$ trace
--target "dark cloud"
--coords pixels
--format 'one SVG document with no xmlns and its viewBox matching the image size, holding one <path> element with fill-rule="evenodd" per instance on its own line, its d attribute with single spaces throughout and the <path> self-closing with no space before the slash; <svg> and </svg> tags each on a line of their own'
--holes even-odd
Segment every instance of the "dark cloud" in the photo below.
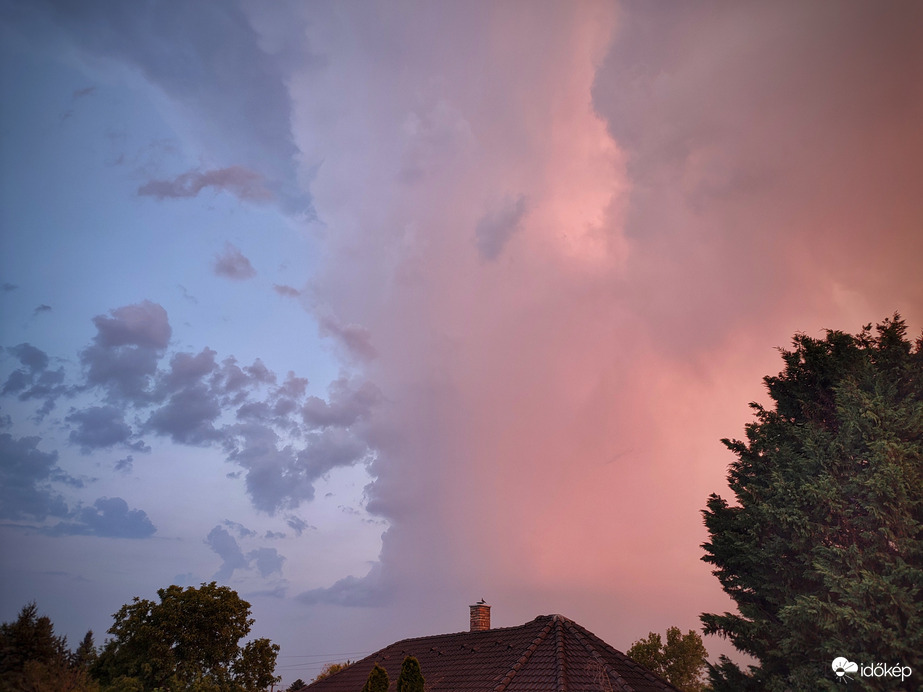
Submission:
<svg viewBox="0 0 923 692">
<path fill-rule="evenodd" d="M 93 319 L 98 331 L 93 343 L 81 352 L 80 359 L 86 370 L 86 385 L 102 387 L 114 399 L 143 399 L 149 396 L 149 389 L 172 333 L 165 310 L 159 305 L 146 300 L 141 303 L 117 308 L 111 311 L 109 316 L 98 316 Z"/>
<path fill-rule="evenodd" d="M 87 87 L 75 90 L 72 95 L 75 100 L 89 96 L 95 93 L 97 87 L 93 86 Z"/>
<path fill-rule="evenodd" d="M 52 307 L 46 304 L 41 304 L 35 308 L 33 312 L 33 316 L 46 312 L 52 311 Z"/>
<path fill-rule="evenodd" d="M 481 217 L 476 226 L 475 233 L 475 239 L 478 250 L 482 258 L 489 260 L 497 259 L 507 244 L 520 227 L 522 221 L 528 210 L 527 200 L 523 194 L 515 198 L 506 198 L 494 209 L 490 210 Z"/>
<path fill-rule="evenodd" d="M 373 383 L 365 382 L 357 386 L 351 379 L 340 377 L 329 385 L 328 402 L 316 397 L 308 397 L 302 409 L 302 414 L 305 422 L 314 427 L 325 427 L 329 426 L 348 427 L 360 420 L 368 417 L 375 405 L 379 403 L 382 397 L 380 390 Z"/>
<path fill-rule="evenodd" d="M 301 295 L 301 291 L 290 286 L 284 285 L 274 284 L 273 288 L 279 295 L 287 297 L 298 297 Z"/>
<path fill-rule="evenodd" d="M 246 470 L 245 483 L 254 505 L 259 509 L 271 514 L 279 510 L 297 507 L 301 502 L 312 500 L 314 496 L 313 482 L 317 477 L 310 474 L 298 458 L 298 452 L 290 445 L 283 445 L 280 437 L 270 425 L 245 423 L 231 426 L 229 438 L 225 442 L 229 459 Z"/>
<path fill-rule="evenodd" d="M 63 368 L 48 371 L 49 357 L 42 351 L 27 343 L 7 349 L 19 360 L 22 367 L 11 372 L 2 388 L 0 394 L 16 394 L 18 399 L 22 401 L 44 399 L 43 403 L 36 413 L 35 420 L 40 421 L 54 408 L 57 398 L 69 392 L 64 383 L 65 376 Z"/>
<path fill-rule="evenodd" d="M 263 180 L 260 174 L 241 166 L 232 166 L 227 168 L 204 171 L 189 171 L 169 180 L 151 180 L 138 188 L 138 195 L 155 197 L 160 200 L 167 198 L 189 198 L 197 196 L 203 189 L 212 188 L 217 191 L 226 191 L 244 201 L 267 201 L 272 199 L 272 193 L 263 186 Z"/>
<path fill-rule="evenodd" d="M 282 565 L 286 559 L 274 548 L 258 548 L 248 553 L 247 557 L 254 565 L 259 572 L 261 577 L 267 577 L 274 573 L 282 574 Z"/>
<path fill-rule="evenodd" d="M 199 382 L 218 369 L 215 359 L 217 352 L 205 347 L 200 353 L 194 355 L 190 353 L 182 352 L 175 354 L 170 361 L 170 369 L 165 379 L 166 391 L 173 392 Z"/>
<path fill-rule="evenodd" d="M 51 488 L 50 484 L 60 470 L 57 466 L 58 452 L 44 452 L 38 449 L 39 437 L 14 438 L 10 433 L 1 433 L 0 438 L 0 519 L 28 519 L 43 520 L 48 516 L 61 517 L 67 516 L 68 510 L 63 498 Z"/>
<path fill-rule="evenodd" d="M 304 531 L 309 529 L 316 530 L 316 527 L 310 525 L 301 518 L 294 515 L 288 515 L 286 518 L 286 524 L 295 531 L 297 536 L 301 536 Z"/>
<path fill-rule="evenodd" d="M 228 242 L 223 253 L 217 256 L 214 265 L 215 274 L 235 280 L 245 280 L 251 278 L 256 275 L 256 271 L 252 266 L 248 258 L 244 256 L 238 248 Z"/>
<path fill-rule="evenodd" d="M 83 454 L 88 454 L 97 449 L 105 449 L 121 443 L 127 442 L 131 437 L 132 429 L 124 420 L 123 410 L 112 406 L 96 406 L 77 411 L 67 416 L 65 420 L 75 426 L 69 434 L 69 438 L 72 443 L 79 445 Z"/>
<path fill-rule="evenodd" d="M 115 59 L 131 66 L 161 93 L 181 107 L 194 134 L 213 160 L 224 158 L 240 164 L 233 167 L 187 174 L 187 180 L 158 181 L 147 193 L 165 197 L 186 194 L 205 186 L 226 187 L 236 194 L 263 199 L 271 193 L 286 211 L 298 214 L 311 213 L 310 201 L 297 179 L 297 149 L 293 141 L 289 117 L 292 107 L 287 84 L 291 67 L 320 66 L 323 61 L 309 52 L 301 13 L 284 11 L 284 17 L 256 32 L 247 15 L 246 5 L 143 0 L 140 5 L 125 6 L 103 0 L 75 3 L 58 0 L 39 1 L 22 10 L 23 25 L 54 23 L 62 34 L 94 59 Z M 240 179 L 239 171 L 259 176 L 258 180 Z"/>
<path fill-rule="evenodd" d="M 29 369 L 33 373 L 46 369 L 49 363 L 49 358 L 43 351 L 27 343 L 22 343 L 17 346 L 9 348 L 8 351 L 17 357 L 22 365 Z"/>
<path fill-rule="evenodd" d="M 226 581 L 231 578 L 234 572 L 239 569 L 248 569 L 255 567 L 263 578 L 275 573 L 281 574 L 285 559 L 275 548 L 256 548 L 245 555 L 237 541 L 223 526 L 216 526 L 209 533 L 204 542 L 222 559 L 222 563 L 213 578 L 222 581 Z M 227 521 L 223 523 L 236 530 L 243 527 L 235 522 Z M 239 534 L 241 538 L 254 536 L 256 534 L 248 529 L 245 533 Z"/>
<path fill-rule="evenodd" d="M 364 463 L 369 459 L 369 447 L 353 427 L 367 419 L 382 397 L 375 386 L 341 377 L 329 386 L 329 401 L 307 395 L 308 381 L 290 371 L 282 381 L 259 359 L 243 367 L 232 356 L 219 361 L 216 351 L 204 347 L 199 353 L 176 352 L 164 364 L 172 331 L 164 308 L 148 301 L 121 307 L 94 318 L 97 334 L 80 355 L 84 379 L 66 387 L 64 370 L 49 371 L 49 356 L 28 343 L 8 349 L 22 365 L 10 374 L 1 391 L 24 399 L 45 397 L 39 415 L 49 412 L 59 396 L 80 394 L 81 406 L 73 408 L 65 418 L 70 442 L 87 454 L 96 450 L 120 447 L 136 452 L 149 452 L 151 448 L 138 435 L 148 432 L 182 445 L 217 446 L 240 470 L 229 473 L 231 479 L 243 475 L 253 506 L 270 514 L 291 509 L 314 498 L 314 483 L 334 468 Z M 32 483 L 77 482 L 59 470 L 52 472 L 55 456 L 42 456 L 34 439 L 29 453 L 46 464 Z M 89 532 L 87 515 L 71 526 L 62 526 L 58 531 Z M 115 471 L 129 472 L 135 459 L 130 455 L 115 463 Z M 44 485 L 29 502 L 40 507 L 39 500 L 53 497 Z M 67 511 L 62 504 L 57 505 L 58 516 Z"/>
<path fill-rule="evenodd" d="M 358 324 L 345 324 L 330 315 L 323 315 L 318 318 L 319 332 L 322 337 L 332 337 L 345 348 L 347 357 L 360 361 L 367 361 L 376 357 L 377 352 L 372 344 L 370 330 Z"/>
<path fill-rule="evenodd" d="M 158 304 L 146 300 L 139 303 L 112 309 L 109 316 L 101 315 L 92 318 L 98 332 L 94 341 L 105 348 L 132 346 L 161 350 L 165 349 L 169 342 L 172 332 L 165 309 Z"/>
<path fill-rule="evenodd" d="M 230 437 L 225 441 L 228 458 L 246 470 L 245 483 L 256 508 L 272 514 L 278 511 L 297 507 L 300 502 L 314 499 L 314 482 L 334 468 L 353 465 L 364 462 L 370 453 L 367 445 L 348 431 L 338 428 L 329 428 L 307 435 L 304 446 L 299 450 L 282 443 L 282 439 L 271 426 L 258 423 L 240 423 L 229 428 Z"/>
<path fill-rule="evenodd" d="M 224 520 L 223 525 L 235 531 L 239 538 L 243 538 L 252 537 L 257 535 L 255 531 L 249 529 L 242 524 L 229 520 Z"/>
<path fill-rule="evenodd" d="M 209 533 L 205 540 L 206 544 L 222 559 L 222 563 L 213 578 L 220 581 L 227 581 L 233 574 L 234 570 L 247 568 L 251 565 L 244 555 L 235 539 L 222 526 L 216 526 Z"/>
<path fill-rule="evenodd" d="M 96 500 L 92 507 L 84 507 L 74 512 L 72 521 L 61 522 L 43 531 L 51 535 L 92 535 L 100 537 L 141 539 L 150 537 L 156 532 L 156 528 L 143 510 L 131 510 L 124 499 L 118 497 L 108 498 L 104 497 Z"/>
<path fill-rule="evenodd" d="M 0 284 L 0 289 L 4 292 L 11 292 L 17 290 L 20 286 L 7 282 L 3 282 L 5 283 Z"/>
<path fill-rule="evenodd" d="M 329 427 L 319 432 L 313 433 L 308 437 L 306 445 L 298 454 L 298 466 L 313 481 L 335 468 L 355 465 L 363 461 L 369 453 L 369 449 L 365 443 L 347 430 L 340 428 Z"/>
<path fill-rule="evenodd" d="M 183 389 L 172 395 L 164 405 L 154 410 L 144 428 L 172 438 L 174 442 L 192 445 L 202 445 L 219 440 L 221 435 L 214 425 L 221 413 L 221 408 L 217 396 L 205 385 L 197 384 Z"/>
</svg>

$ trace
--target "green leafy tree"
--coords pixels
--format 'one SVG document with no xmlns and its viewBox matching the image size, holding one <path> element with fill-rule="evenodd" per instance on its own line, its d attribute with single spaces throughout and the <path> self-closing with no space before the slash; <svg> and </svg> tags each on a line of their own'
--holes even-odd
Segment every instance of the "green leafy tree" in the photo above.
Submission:
<svg viewBox="0 0 923 692">
<path fill-rule="evenodd" d="M 746 426 L 746 441 L 722 441 L 738 457 L 731 465 L 728 478 L 736 503 L 711 494 L 703 517 L 711 539 L 702 547 L 724 589 L 736 602 L 739 613 L 702 614 L 706 634 L 720 634 L 758 661 L 746 673 L 725 656 L 708 670 L 715 691 L 835 689 L 830 663 L 836 655 L 863 662 L 916 663 L 923 648 L 923 440 L 923 337 L 912 344 L 906 337 L 906 325 L 897 315 L 872 329 L 869 324 L 857 335 L 828 330 L 825 340 L 796 335 L 792 351 L 782 351 L 784 370 L 777 376 L 764 378 L 773 408 L 753 404 L 756 420 Z M 875 680 L 856 677 L 854 688 L 874 689 Z"/>
<path fill-rule="evenodd" d="M 114 614 L 115 622 L 108 632 L 113 636 L 106 643 L 94 668 L 100 680 L 113 691 L 134 687 L 145 692 L 156 690 L 194 690 L 198 692 L 247 692 L 265 689 L 279 679 L 272 676 L 279 647 L 265 639 L 255 639 L 242 647 L 238 644 L 249 632 L 254 621 L 250 616 L 250 605 L 229 588 L 212 582 L 198 588 L 173 586 L 158 590 L 159 603 L 137 598 Z"/>
<path fill-rule="evenodd" d="M 307 686 L 307 684 L 301 678 L 297 679 L 287 688 L 286 692 L 296 692 Z"/>
<path fill-rule="evenodd" d="M 397 692 L 424 692 L 424 678 L 422 674 L 419 662 L 414 656 L 408 656 L 403 661 L 397 684 Z"/>
<path fill-rule="evenodd" d="M 351 665 L 352 661 L 348 660 L 345 662 L 335 662 L 326 664 L 319 674 L 314 678 L 313 682 L 317 682 L 345 669 Z"/>
<path fill-rule="evenodd" d="M 670 627 L 667 631 L 667 640 L 664 644 L 659 633 L 649 633 L 647 638 L 636 641 L 627 652 L 628 656 L 685 692 L 702 692 L 707 688 L 704 680 L 707 654 L 700 635 L 691 629 L 685 636 L 678 627 Z"/>
<path fill-rule="evenodd" d="M 361 692 L 387 692 L 390 681 L 386 670 L 377 663 L 376 663 L 371 671 L 365 684 Z"/>
<path fill-rule="evenodd" d="M 0 692 L 95 692 L 98 688 L 81 659 L 82 655 L 89 653 L 78 648 L 78 654 L 71 654 L 67 647 L 66 638 L 55 635 L 53 624 L 47 616 L 39 616 L 36 603 L 32 602 L 24 606 L 15 622 L 0 624 Z M 90 644 L 92 649 L 92 634 L 88 633 Z"/>
</svg>

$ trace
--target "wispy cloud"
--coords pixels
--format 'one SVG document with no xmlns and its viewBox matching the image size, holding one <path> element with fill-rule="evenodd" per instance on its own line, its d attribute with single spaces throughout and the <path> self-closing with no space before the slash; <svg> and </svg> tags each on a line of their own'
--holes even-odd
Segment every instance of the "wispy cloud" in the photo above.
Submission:
<svg viewBox="0 0 923 692">
<path fill-rule="evenodd" d="M 284 285 L 274 284 L 273 288 L 279 295 L 287 297 L 298 297 L 301 295 L 301 291 L 290 286 Z"/>
<path fill-rule="evenodd" d="M 229 242 L 222 253 L 216 257 L 213 267 L 216 275 L 235 280 L 245 280 L 255 276 L 256 272 L 248 258 L 242 254 L 240 250 Z"/>
<path fill-rule="evenodd" d="M 151 180 L 138 188 L 138 195 L 143 196 L 153 196 L 160 200 L 196 197 L 204 189 L 211 188 L 217 191 L 226 191 L 244 201 L 259 202 L 271 200 L 273 196 L 271 192 L 263 186 L 263 179 L 259 173 L 241 166 L 233 166 L 225 168 L 203 171 L 192 170 L 179 175 L 172 179 L 162 180 Z"/>
</svg>

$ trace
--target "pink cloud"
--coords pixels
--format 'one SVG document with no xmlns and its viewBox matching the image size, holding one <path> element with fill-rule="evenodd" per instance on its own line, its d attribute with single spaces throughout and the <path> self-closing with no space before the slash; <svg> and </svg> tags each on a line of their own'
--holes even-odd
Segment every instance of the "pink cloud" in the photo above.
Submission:
<svg viewBox="0 0 923 692">
<path fill-rule="evenodd" d="M 465 599 L 484 596 L 504 613 L 500 624 L 515 624 L 541 612 L 564 612 L 623 648 L 650 630 L 696 627 L 698 613 L 729 605 L 700 556 L 705 534 L 700 513 L 709 492 L 722 491 L 729 456 L 718 439 L 741 434 L 763 376 L 781 368 L 776 351 L 796 330 L 851 329 L 900 309 L 914 325 L 923 321 L 923 284 L 913 266 L 922 255 L 919 204 L 911 183 L 923 148 L 916 118 L 922 101 L 907 66 L 923 64 L 907 33 L 873 7 L 853 5 L 837 22 L 820 6 L 743 6 L 664 22 L 649 4 L 616 14 L 607 4 L 422 8 L 411 23 L 342 9 L 310 39 L 331 58 L 324 75 L 306 74 L 293 82 L 295 138 L 315 176 L 311 193 L 327 231 L 324 266 L 311 290 L 377 354 L 362 366 L 385 400 L 363 432 L 377 452 L 367 507 L 391 522 L 372 581 L 335 592 L 388 594 L 395 606 L 389 632 L 423 634 L 414 622 L 420 611 L 452 614 Z M 338 84 L 336 105 L 320 108 L 311 94 L 329 84 Z M 500 217 L 487 249 L 479 251 L 478 228 Z M 512 199 L 529 202 L 504 216 Z"/>
</svg>

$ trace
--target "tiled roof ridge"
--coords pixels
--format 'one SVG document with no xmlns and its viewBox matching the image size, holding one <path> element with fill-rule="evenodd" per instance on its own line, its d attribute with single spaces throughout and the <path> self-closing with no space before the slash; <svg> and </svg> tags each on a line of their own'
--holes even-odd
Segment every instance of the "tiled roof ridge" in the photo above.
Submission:
<svg viewBox="0 0 923 692">
<path fill-rule="evenodd" d="M 609 675 L 614 679 L 620 690 L 628 691 L 632 689 L 628 682 L 607 663 L 590 640 L 590 638 L 599 639 L 596 635 L 574 622 L 567 619 L 568 628 L 586 649 L 604 668 Z M 664 683 L 662 679 L 627 656 L 616 650 L 603 640 L 599 640 L 610 653 L 624 659 L 624 663 L 633 667 L 639 672 L 650 682 L 658 685 L 664 690 L 669 692 L 675 688 Z"/>
<path fill-rule="evenodd" d="M 544 641 L 555 624 L 557 616 L 539 616 L 529 623 L 525 624 L 532 624 L 544 618 L 548 618 L 548 622 L 530 644 L 522 655 L 506 674 L 498 685 L 494 688 L 494 692 L 504 692 L 518 671 L 526 664 L 540 644 Z"/>
<path fill-rule="evenodd" d="M 561 616 L 555 615 L 553 618 L 555 633 L 555 657 L 556 679 L 556 692 L 567 692 L 567 679 L 565 649 L 564 632 L 564 625 Z"/>
<path fill-rule="evenodd" d="M 589 640 L 588 638 L 584 636 L 584 632 L 589 633 L 580 626 L 570 620 L 566 620 L 565 626 L 568 630 L 603 669 L 611 680 L 616 684 L 618 689 L 622 692 L 631 692 L 631 688 L 625 679 L 616 671 L 612 667 L 601 655 Z"/>
<path fill-rule="evenodd" d="M 478 635 L 486 637 L 499 632 L 509 632 L 515 630 L 520 630 L 534 625 L 539 621 L 552 617 L 547 615 L 543 616 L 540 615 L 528 622 L 518 625 L 503 627 L 493 627 L 489 629 L 473 632 L 465 630 L 460 631 L 415 637 L 408 637 L 397 641 L 386 647 L 383 647 L 380 651 L 409 642 L 419 642 L 430 639 L 434 639 L 464 635 Z"/>
</svg>

